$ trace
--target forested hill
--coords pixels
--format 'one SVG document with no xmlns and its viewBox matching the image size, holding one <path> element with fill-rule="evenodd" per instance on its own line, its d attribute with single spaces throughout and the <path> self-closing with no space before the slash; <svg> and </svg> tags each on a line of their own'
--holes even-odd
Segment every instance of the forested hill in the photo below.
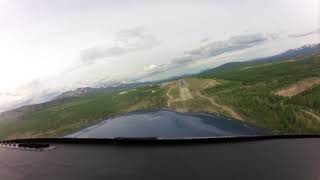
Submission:
<svg viewBox="0 0 320 180">
<path fill-rule="evenodd" d="M 232 62 L 224 64 L 215 68 L 204 71 L 198 75 L 203 76 L 222 73 L 231 71 L 238 70 L 245 67 L 252 66 L 256 66 L 260 64 L 263 64 L 275 62 L 286 61 L 291 59 L 293 60 L 297 60 L 312 56 L 320 55 L 320 44 L 314 44 L 310 45 L 306 45 L 296 49 L 291 49 L 287 51 L 280 54 L 274 56 L 256 59 L 242 62 Z"/>
</svg>

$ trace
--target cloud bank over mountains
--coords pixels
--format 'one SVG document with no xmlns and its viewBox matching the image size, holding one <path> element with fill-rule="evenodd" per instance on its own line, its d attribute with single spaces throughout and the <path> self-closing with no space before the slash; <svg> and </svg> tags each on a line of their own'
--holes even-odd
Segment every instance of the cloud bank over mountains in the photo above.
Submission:
<svg viewBox="0 0 320 180">
<path fill-rule="evenodd" d="M 287 35 L 290 37 L 299 38 L 299 37 L 303 37 L 315 34 L 320 34 L 320 28 L 316 29 L 312 31 L 301 33 Z"/>
<path fill-rule="evenodd" d="M 229 39 L 222 41 L 214 41 L 210 42 L 207 38 L 205 45 L 202 45 L 201 47 L 186 51 L 182 55 L 171 60 L 171 62 L 167 64 L 163 64 L 156 66 L 154 64 L 152 68 L 148 69 L 144 76 L 147 77 L 153 76 L 174 69 L 183 67 L 204 59 L 215 57 L 226 53 L 230 53 L 238 51 L 243 50 L 257 46 L 269 41 L 275 40 L 279 38 L 278 34 L 269 34 L 258 33 L 254 34 L 244 34 L 231 37 Z"/>
</svg>

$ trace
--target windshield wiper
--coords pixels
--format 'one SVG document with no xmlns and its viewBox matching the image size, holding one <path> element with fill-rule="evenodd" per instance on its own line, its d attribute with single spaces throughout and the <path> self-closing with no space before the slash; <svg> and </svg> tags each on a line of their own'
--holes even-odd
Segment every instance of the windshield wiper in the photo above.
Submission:
<svg viewBox="0 0 320 180">
<path fill-rule="evenodd" d="M 125 140 L 123 141 L 128 140 L 157 140 L 160 138 L 156 137 L 115 137 L 110 139 L 117 140 Z"/>
</svg>

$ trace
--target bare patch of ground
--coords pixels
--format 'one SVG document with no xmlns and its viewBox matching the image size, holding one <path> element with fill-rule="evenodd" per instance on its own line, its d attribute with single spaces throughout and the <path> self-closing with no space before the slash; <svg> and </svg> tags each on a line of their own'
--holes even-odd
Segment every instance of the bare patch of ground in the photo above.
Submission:
<svg viewBox="0 0 320 180">
<path fill-rule="evenodd" d="M 244 70 L 254 68 L 266 66 L 272 65 L 274 63 L 267 63 L 265 64 L 253 66 L 250 66 L 242 68 L 241 70 Z"/>
<path fill-rule="evenodd" d="M 320 84 L 320 77 L 311 77 L 313 78 L 308 78 L 300 81 L 285 88 L 276 92 L 275 91 L 275 95 L 286 97 L 291 97 L 303 92 L 309 89 L 310 89 L 315 86 Z"/>
<path fill-rule="evenodd" d="M 242 68 L 241 70 L 245 70 L 248 69 L 261 67 L 265 66 L 269 66 L 274 64 L 289 63 L 297 61 L 298 60 L 292 59 L 284 61 L 273 63 L 268 63 L 254 66 L 250 66 Z"/>
<path fill-rule="evenodd" d="M 298 60 L 292 59 L 285 61 L 284 61 L 280 63 L 285 63 L 296 62 Z"/>
</svg>

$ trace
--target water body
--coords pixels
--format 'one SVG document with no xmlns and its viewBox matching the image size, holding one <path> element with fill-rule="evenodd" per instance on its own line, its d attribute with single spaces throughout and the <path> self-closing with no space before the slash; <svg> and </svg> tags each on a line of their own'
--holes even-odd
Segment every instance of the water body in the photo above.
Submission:
<svg viewBox="0 0 320 180">
<path fill-rule="evenodd" d="M 259 135 L 268 134 L 267 130 L 256 127 L 252 125 L 216 114 L 198 113 L 183 113 L 165 110 L 157 110 L 159 111 L 137 112 L 130 113 L 123 115 L 114 117 L 103 121 L 97 124 L 74 133 L 65 137 L 82 138 L 101 138 L 124 137 L 147 137 L 170 138 L 195 137 L 207 137 L 230 136 L 253 135 Z"/>
</svg>

